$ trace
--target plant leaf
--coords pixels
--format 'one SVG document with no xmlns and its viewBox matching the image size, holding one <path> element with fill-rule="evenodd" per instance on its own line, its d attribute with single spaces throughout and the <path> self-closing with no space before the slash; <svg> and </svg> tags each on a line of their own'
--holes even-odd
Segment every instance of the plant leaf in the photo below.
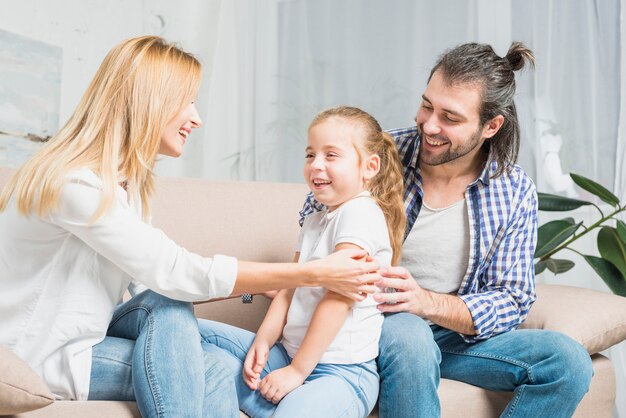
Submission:
<svg viewBox="0 0 626 418">
<path fill-rule="evenodd" d="M 620 220 L 617 220 L 617 232 L 622 242 L 626 243 L 626 223 Z"/>
<path fill-rule="evenodd" d="M 623 242 L 618 235 L 616 228 L 605 226 L 600 229 L 597 238 L 598 249 L 602 258 L 612 263 L 620 272 L 622 276 L 626 278 L 626 243 Z"/>
<path fill-rule="evenodd" d="M 543 272 L 546 268 L 547 262 L 543 260 L 541 260 L 537 262 L 534 267 L 535 267 L 535 275 L 537 275 Z"/>
<path fill-rule="evenodd" d="M 546 260 L 547 268 L 556 275 L 557 274 L 563 273 L 569 270 L 574 267 L 575 263 L 573 261 L 564 259 L 554 259 L 550 258 Z"/>
<path fill-rule="evenodd" d="M 541 226 L 538 230 L 538 234 L 537 245 L 534 258 L 539 258 L 545 255 L 554 249 L 568 238 L 575 233 L 582 223 L 575 224 L 573 218 L 564 218 L 566 219 L 551 221 Z"/>
<path fill-rule="evenodd" d="M 584 205 L 591 205 L 591 202 L 559 196 L 551 194 L 545 193 L 538 193 L 538 210 L 547 211 L 567 211 L 575 209 Z"/>
<path fill-rule="evenodd" d="M 580 187 L 589 192 L 597 196 L 602 200 L 607 203 L 613 206 L 619 205 L 619 199 L 614 194 L 604 187 L 597 183 L 589 179 L 579 175 L 570 172 L 570 176 L 575 183 Z"/>
<path fill-rule="evenodd" d="M 613 264 L 606 260 L 596 256 L 582 255 L 588 263 L 604 281 L 612 292 L 618 295 L 626 297 L 626 279 L 622 276 L 617 268 Z"/>
</svg>

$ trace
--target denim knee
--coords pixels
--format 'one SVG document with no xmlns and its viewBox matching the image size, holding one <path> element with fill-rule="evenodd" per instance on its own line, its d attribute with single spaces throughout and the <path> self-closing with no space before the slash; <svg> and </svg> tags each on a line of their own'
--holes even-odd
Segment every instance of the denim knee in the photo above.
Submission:
<svg viewBox="0 0 626 418">
<path fill-rule="evenodd" d="M 545 348 L 545 354 L 546 358 L 538 363 L 534 368 L 536 373 L 540 375 L 536 377 L 544 382 L 552 380 L 557 383 L 563 393 L 567 393 L 572 397 L 582 398 L 588 390 L 593 374 L 592 362 L 590 356 L 584 347 L 569 337 L 559 332 L 543 331 L 541 337 L 541 341 L 536 342 Z M 541 367 L 542 363 L 546 366 Z"/>
<path fill-rule="evenodd" d="M 190 323 L 197 328 L 196 320 L 192 303 L 172 299 L 156 293 L 148 289 L 141 294 L 136 296 L 137 300 L 137 304 L 145 308 L 153 318 L 158 318 L 161 323 L 166 322 L 176 326 L 180 326 L 186 323 Z"/>
<path fill-rule="evenodd" d="M 403 371 L 414 371 L 419 370 L 421 374 L 428 375 L 429 370 L 438 370 L 441 359 L 441 354 L 438 346 L 434 340 L 430 326 L 422 318 L 405 312 L 386 316 L 383 325 L 379 346 L 378 366 L 381 371 L 381 378 L 389 367 L 396 373 Z"/>
</svg>

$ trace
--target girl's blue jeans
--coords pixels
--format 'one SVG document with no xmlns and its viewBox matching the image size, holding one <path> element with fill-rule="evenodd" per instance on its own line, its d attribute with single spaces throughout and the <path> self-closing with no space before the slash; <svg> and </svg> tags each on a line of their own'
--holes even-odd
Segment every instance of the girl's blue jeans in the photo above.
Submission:
<svg viewBox="0 0 626 418">
<path fill-rule="evenodd" d="M 199 327 L 203 342 L 207 350 L 211 349 L 223 357 L 223 362 L 229 364 L 232 371 L 232 378 L 237 388 L 240 409 L 252 418 L 265 417 L 297 417 L 301 418 L 314 417 L 366 417 L 374 407 L 378 396 L 379 382 L 375 360 L 358 364 L 318 364 L 304 384 L 288 394 L 276 405 L 266 400 L 260 395 L 260 391 L 253 391 L 244 382 L 242 376 L 243 363 L 256 335 L 252 332 L 214 321 L 200 320 Z M 271 372 L 289 365 L 292 360 L 279 342 L 270 351 L 269 357 L 261 375 L 261 379 Z"/>
<path fill-rule="evenodd" d="M 92 349 L 92 364 L 89 399 L 136 401 L 142 417 L 239 417 L 236 393 L 231 371 L 218 358 L 202 348 L 192 304 L 173 300 L 148 290 L 117 306 L 105 339 Z"/>
</svg>

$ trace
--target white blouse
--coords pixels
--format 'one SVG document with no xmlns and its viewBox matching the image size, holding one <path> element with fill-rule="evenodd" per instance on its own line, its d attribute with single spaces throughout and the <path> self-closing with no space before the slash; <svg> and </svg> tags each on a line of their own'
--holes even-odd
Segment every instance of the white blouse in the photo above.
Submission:
<svg viewBox="0 0 626 418">
<path fill-rule="evenodd" d="M 30 365 L 47 383 L 54 394 L 60 399 L 86 400 L 88 396 L 91 367 L 91 348 L 104 339 L 114 309 L 132 280 L 173 299 L 194 301 L 226 296 L 231 293 L 237 276 L 237 262 L 235 258 L 217 255 L 213 258 L 206 258 L 189 252 L 172 241 L 161 231 L 141 220 L 141 210 L 129 203 L 126 191 L 118 186 L 117 199 L 109 212 L 94 223 L 88 224 L 98 207 L 101 196 L 101 180 L 91 171 L 85 169 L 72 173 L 62 190 L 58 208 L 45 218 L 19 215 L 13 201 L 0 216 L 0 291 L 2 298 L 0 305 L 0 341 Z"/>
</svg>

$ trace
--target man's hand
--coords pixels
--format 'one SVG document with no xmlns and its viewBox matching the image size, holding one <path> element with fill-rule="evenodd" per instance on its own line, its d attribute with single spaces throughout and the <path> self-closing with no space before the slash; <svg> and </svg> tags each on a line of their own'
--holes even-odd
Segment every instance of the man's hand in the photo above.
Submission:
<svg viewBox="0 0 626 418">
<path fill-rule="evenodd" d="M 377 293 L 373 297 L 376 302 L 379 302 L 378 309 L 383 312 L 409 312 L 425 318 L 428 317 L 428 311 L 433 305 L 432 293 L 420 287 L 412 277 L 408 270 L 402 267 L 391 267 L 389 268 L 380 270 L 381 280 L 375 284 L 382 289 L 391 288 L 395 289 L 395 293 Z"/>
<path fill-rule="evenodd" d="M 279 403 L 281 399 L 293 390 L 302 385 L 306 377 L 301 374 L 297 369 L 290 365 L 283 368 L 273 371 L 263 378 L 260 384 L 260 391 L 262 396 L 267 400 L 275 404 Z"/>
<path fill-rule="evenodd" d="M 251 390 L 257 390 L 259 387 L 260 376 L 269 356 L 270 347 L 266 342 L 255 339 L 246 356 L 243 366 L 243 371 L 242 373 L 244 382 L 246 383 Z"/>
<path fill-rule="evenodd" d="M 374 300 L 380 303 L 377 308 L 383 312 L 408 312 L 429 320 L 445 328 L 467 335 L 476 335 L 472 316 L 464 301 L 459 296 L 434 292 L 421 288 L 406 269 L 401 267 L 393 267 L 379 270 L 382 278 L 376 285 L 381 288 L 394 288 L 396 293 L 378 293 L 373 296 Z"/>
</svg>

